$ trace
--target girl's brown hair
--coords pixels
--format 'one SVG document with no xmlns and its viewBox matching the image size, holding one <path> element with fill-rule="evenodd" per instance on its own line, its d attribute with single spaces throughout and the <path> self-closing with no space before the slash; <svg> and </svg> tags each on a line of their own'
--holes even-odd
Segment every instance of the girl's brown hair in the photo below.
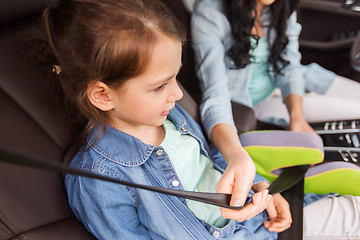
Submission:
<svg viewBox="0 0 360 240">
<path fill-rule="evenodd" d="M 85 123 L 84 136 L 98 122 L 102 129 L 109 120 L 108 114 L 94 107 L 89 101 L 86 93 L 89 85 L 97 81 L 101 81 L 112 88 L 117 88 L 127 80 L 143 73 L 148 65 L 154 45 L 161 34 L 165 34 L 182 42 L 185 40 L 185 31 L 182 25 L 159 0 L 61 0 L 48 7 L 44 12 L 43 19 L 47 42 L 48 49 L 47 58 L 49 62 L 45 65 L 49 70 L 55 66 L 53 75 L 57 77 L 63 93 L 63 102 L 78 122 Z"/>
</svg>

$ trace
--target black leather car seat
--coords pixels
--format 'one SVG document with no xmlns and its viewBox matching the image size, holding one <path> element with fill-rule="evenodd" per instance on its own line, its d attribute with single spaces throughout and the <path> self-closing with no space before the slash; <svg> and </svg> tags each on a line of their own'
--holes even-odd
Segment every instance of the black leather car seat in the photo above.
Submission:
<svg viewBox="0 0 360 240">
<path fill-rule="evenodd" d="M 29 1 L 21 0 L 14 0 L 0 2 L 0 104 L 2 111 L 0 119 L 1 128 L 0 135 L 0 148 L 28 155 L 32 157 L 46 159 L 50 161 L 62 162 L 68 146 L 66 138 L 68 127 L 67 121 L 46 92 L 37 67 L 27 60 L 27 36 L 32 29 L 39 28 L 40 24 L 41 12 L 50 1 L 46 0 Z M 61 174 L 6 164 L 0 162 L 0 240 L 11 239 L 31 239 L 42 240 L 57 239 L 61 240 L 70 239 L 94 239 L 74 216 L 67 203 Z"/>
</svg>

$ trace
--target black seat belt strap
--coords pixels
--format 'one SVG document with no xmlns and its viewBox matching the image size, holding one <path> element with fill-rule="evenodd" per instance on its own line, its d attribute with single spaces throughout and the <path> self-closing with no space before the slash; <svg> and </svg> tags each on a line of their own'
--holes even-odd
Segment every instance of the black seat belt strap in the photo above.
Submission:
<svg viewBox="0 0 360 240">
<path fill-rule="evenodd" d="M 250 200 L 248 199 L 244 206 L 236 207 L 230 206 L 231 194 L 217 193 L 198 192 L 179 190 L 153 186 L 143 185 L 121 180 L 103 175 L 64 165 L 64 164 L 37 159 L 0 149 L 0 161 L 18 165 L 26 166 L 58 172 L 64 174 L 70 174 L 102 180 L 128 186 L 131 187 L 143 189 L 178 197 L 197 201 L 230 209 L 239 210 L 250 204 Z M 274 194 L 287 189 L 295 184 L 302 179 L 306 171 L 303 167 L 298 171 L 298 167 L 286 168 L 277 180 L 270 186 L 269 191 L 270 194 Z M 286 176 L 291 176 L 291 180 L 287 181 Z"/>
</svg>

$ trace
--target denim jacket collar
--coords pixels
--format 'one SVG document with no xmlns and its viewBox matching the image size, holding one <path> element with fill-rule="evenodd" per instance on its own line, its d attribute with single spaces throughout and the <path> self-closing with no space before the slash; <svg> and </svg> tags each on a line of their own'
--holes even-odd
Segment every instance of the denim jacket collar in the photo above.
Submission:
<svg viewBox="0 0 360 240">
<path fill-rule="evenodd" d="M 125 133 L 118 130 L 117 129 L 107 125 L 105 129 L 100 138 L 98 138 L 99 127 L 97 124 L 90 132 L 88 136 L 87 141 L 89 145 L 92 149 L 100 154 L 104 157 L 123 166 L 128 166 L 128 167 L 141 165 L 146 162 L 153 152 L 157 147 L 157 146 L 146 144 L 137 138 Z M 178 107 L 173 108 L 168 115 L 168 119 L 172 121 L 175 125 L 178 130 L 182 132 L 187 123 L 187 122 L 183 115 L 179 111 Z"/>
</svg>

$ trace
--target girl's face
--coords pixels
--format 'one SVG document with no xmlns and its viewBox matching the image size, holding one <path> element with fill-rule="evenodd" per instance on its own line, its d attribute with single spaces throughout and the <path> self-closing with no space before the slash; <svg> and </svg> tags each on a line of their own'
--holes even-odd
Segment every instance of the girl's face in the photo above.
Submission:
<svg viewBox="0 0 360 240">
<path fill-rule="evenodd" d="M 172 108 L 174 108 L 176 101 L 182 98 L 183 94 L 177 83 L 176 78 L 182 64 L 181 59 L 181 53 L 182 49 L 181 42 L 172 38 L 162 35 L 159 41 L 155 46 L 152 57 L 146 71 L 142 74 L 125 82 L 121 87 L 113 92 L 112 99 L 114 108 L 109 112 L 113 122 L 113 126 L 120 130 L 131 134 L 134 131 L 143 131 L 140 133 L 145 133 L 147 129 L 161 126 Z"/>
</svg>

